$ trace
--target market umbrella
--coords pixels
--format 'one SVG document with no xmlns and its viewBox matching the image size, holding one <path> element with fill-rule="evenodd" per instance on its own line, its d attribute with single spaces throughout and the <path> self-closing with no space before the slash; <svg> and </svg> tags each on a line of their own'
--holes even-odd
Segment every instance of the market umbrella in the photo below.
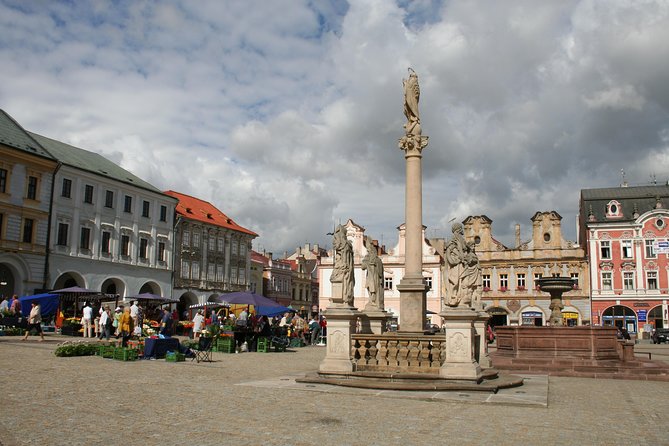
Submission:
<svg viewBox="0 0 669 446">
<path fill-rule="evenodd" d="M 280 304 L 263 296 L 249 292 L 235 292 L 221 295 L 216 299 L 231 304 L 252 305 L 256 306 L 277 307 L 281 306 Z"/>
<path fill-rule="evenodd" d="M 64 294 L 69 294 L 67 293 L 76 294 L 100 294 L 100 292 L 83 288 L 76 286 L 75 287 L 71 287 L 58 290 L 51 291 L 51 293 Z"/>
<path fill-rule="evenodd" d="M 150 293 L 142 293 L 140 294 L 127 296 L 123 299 L 137 300 L 152 301 L 156 301 L 162 303 L 171 303 L 178 302 L 178 300 Z"/>
<path fill-rule="evenodd" d="M 296 311 L 292 308 L 281 306 L 277 307 L 261 306 L 256 306 L 255 309 L 257 314 L 261 316 L 265 316 L 272 317 L 280 315 L 289 312 L 295 313 Z"/>
</svg>

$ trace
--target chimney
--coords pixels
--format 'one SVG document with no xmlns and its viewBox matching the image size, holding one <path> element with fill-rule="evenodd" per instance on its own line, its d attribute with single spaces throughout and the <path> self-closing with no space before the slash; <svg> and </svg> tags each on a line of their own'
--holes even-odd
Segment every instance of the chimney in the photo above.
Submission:
<svg viewBox="0 0 669 446">
<path fill-rule="evenodd" d="M 515 247 L 518 248 L 520 247 L 521 243 L 521 237 L 520 228 L 520 224 L 516 224 L 515 227 Z"/>
<path fill-rule="evenodd" d="M 319 251 L 319 246 L 318 244 L 314 244 L 314 251 L 318 253 Z"/>
<path fill-rule="evenodd" d="M 305 243 L 304 247 L 304 251 L 307 252 L 311 251 L 310 250 L 310 243 Z"/>
</svg>

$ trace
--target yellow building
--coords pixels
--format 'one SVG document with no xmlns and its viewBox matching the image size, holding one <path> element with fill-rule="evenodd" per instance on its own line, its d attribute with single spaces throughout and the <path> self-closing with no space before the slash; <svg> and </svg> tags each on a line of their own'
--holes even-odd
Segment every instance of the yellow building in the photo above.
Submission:
<svg viewBox="0 0 669 446">
<path fill-rule="evenodd" d="M 482 268 L 483 286 L 483 294 L 482 301 L 487 312 L 491 314 L 491 325 L 546 325 L 550 315 L 550 295 L 537 289 L 535 280 L 542 277 L 560 276 L 574 278 L 577 284 L 574 290 L 563 294 L 564 308 L 562 312 L 566 325 L 589 325 L 591 320 L 590 310 L 588 265 L 584 250 L 574 242 L 563 240 L 561 229 L 561 216 L 554 211 L 536 213 L 532 218 L 532 235 L 530 240 L 521 241 L 520 226 L 516 224 L 515 247 L 507 247 L 493 237 L 492 230 L 492 220 L 484 215 L 467 217 L 464 222 L 465 237 L 468 242 L 473 241 L 476 245 L 476 252 Z"/>
</svg>

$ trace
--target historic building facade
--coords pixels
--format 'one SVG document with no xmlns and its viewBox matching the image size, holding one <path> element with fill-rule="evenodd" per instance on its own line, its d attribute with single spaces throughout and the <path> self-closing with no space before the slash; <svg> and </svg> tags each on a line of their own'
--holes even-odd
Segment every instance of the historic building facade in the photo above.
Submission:
<svg viewBox="0 0 669 446">
<path fill-rule="evenodd" d="M 322 257 L 327 257 L 327 251 L 322 248 L 317 244 L 312 245 L 307 243 L 302 247 L 298 247 L 292 255 L 286 256 L 285 260 L 289 261 L 293 270 L 292 291 L 292 302 L 293 308 L 299 309 L 302 314 L 306 313 L 309 315 L 319 313 L 319 297 L 318 268 Z"/>
<path fill-rule="evenodd" d="M 57 162 L 42 146 L 9 115 L 0 109 L 0 296 L 22 295 L 31 294 L 48 286 L 45 274 L 47 254 L 49 215 L 53 177 Z"/>
<path fill-rule="evenodd" d="M 520 226 L 516 226 L 515 246 L 510 248 L 504 245 L 492 236 L 492 220 L 485 215 L 469 217 L 463 221 L 466 241 L 475 243 L 475 249 L 481 265 L 483 282 L 483 292 L 482 301 L 486 310 L 491 316 L 491 325 L 545 325 L 550 316 L 550 295 L 537 289 L 535 280 L 542 277 L 558 276 L 574 278 L 576 284 L 575 289 L 563 295 L 564 308 L 562 312 L 565 325 L 588 325 L 591 321 L 589 298 L 589 275 L 584 250 L 573 242 L 564 240 L 562 236 L 561 225 L 562 218 L 556 211 L 536 212 L 532 219 L 532 236 L 530 240 L 521 241 Z"/>
<path fill-rule="evenodd" d="M 669 203 L 669 185 L 650 185 L 633 187 L 624 186 L 612 188 L 582 189 L 579 207 L 579 236 L 585 247 L 590 265 L 592 311 L 594 324 L 623 326 L 633 333 L 650 330 L 654 327 L 668 327 L 669 264 L 667 257 L 669 250 L 669 212 L 666 208 Z"/>
<path fill-rule="evenodd" d="M 291 298 L 293 286 L 292 284 L 293 274 L 290 261 L 282 259 L 274 259 L 272 253 L 263 251 L 257 258 L 262 263 L 263 271 L 263 286 L 264 296 L 286 307 L 292 304 Z"/>
<path fill-rule="evenodd" d="M 176 200 L 164 194 L 160 190 L 100 155 L 31 132 L 32 137 L 59 161 L 54 180 L 49 240 L 49 256 L 47 266 L 47 288 L 55 289 L 77 286 L 122 297 L 142 293 L 172 296 L 172 263 L 173 217 Z"/>
<path fill-rule="evenodd" d="M 386 310 L 401 323 L 401 319 L 399 298 L 400 294 L 397 286 L 404 275 L 405 267 L 405 227 L 403 223 L 398 229 L 398 242 L 393 248 L 386 251 L 383 247 L 375 246 L 384 265 L 384 305 Z M 429 314 L 430 323 L 440 324 L 440 319 L 438 315 L 440 311 L 442 292 L 442 274 L 443 258 L 431 244 L 425 239 L 423 230 L 422 246 L 423 260 L 423 277 L 428 286 L 427 297 L 427 310 L 434 314 Z M 354 298 L 354 306 L 359 309 L 363 309 L 369 298 L 365 285 L 366 274 L 362 267 L 362 260 L 367 253 L 367 248 L 364 243 L 366 230 L 349 219 L 345 225 L 347 237 L 352 243 L 354 255 L 354 275 L 355 279 Z M 332 296 L 332 287 L 330 281 L 334 265 L 334 257 L 331 251 L 327 257 L 323 257 L 318 268 L 319 296 L 319 303 L 320 309 L 326 309 Z"/>
<path fill-rule="evenodd" d="M 215 300 L 219 295 L 229 292 L 249 290 L 251 281 L 251 245 L 256 233 L 239 225 L 233 220 L 210 203 L 188 195 L 170 190 L 164 193 L 178 200 L 176 208 L 175 239 L 174 297 L 179 299 L 179 312 L 183 311 L 190 305 Z"/>
</svg>

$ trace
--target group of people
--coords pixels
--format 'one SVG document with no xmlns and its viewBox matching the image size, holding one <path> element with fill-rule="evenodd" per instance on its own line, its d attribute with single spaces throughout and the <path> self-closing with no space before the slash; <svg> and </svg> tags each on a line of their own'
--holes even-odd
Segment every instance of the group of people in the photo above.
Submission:
<svg viewBox="0 0 669 446">
<path fill-rule="evenodd" d="M 11 299 L 7 297 L 3 297 L 2 302 L 0 302 L 0 313 L 5 314 L 20 316 L 21 314 L 21 303 L 17 295 L 13 295 Z"/>
</svg>

